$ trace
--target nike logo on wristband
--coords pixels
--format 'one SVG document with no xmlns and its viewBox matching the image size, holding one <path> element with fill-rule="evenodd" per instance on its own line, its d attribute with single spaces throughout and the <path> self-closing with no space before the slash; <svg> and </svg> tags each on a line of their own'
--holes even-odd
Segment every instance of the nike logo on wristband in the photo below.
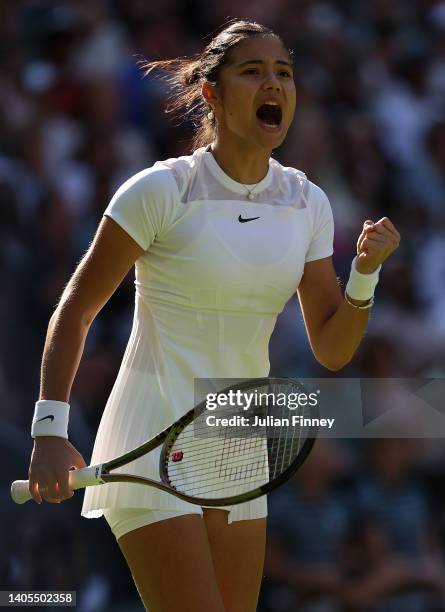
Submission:
<svg viewBox="0 0 445 612">
<path fill-rule="evenodd" d="M 44 417 L 43 417 L 40 419 L 36 421 L 36 423 L 42 421 L 46 419 L 50 419 L 51 421 L 51 423 L 54 419 L 55 418 L 54 415 L 48 415 Z"/>
</svg>

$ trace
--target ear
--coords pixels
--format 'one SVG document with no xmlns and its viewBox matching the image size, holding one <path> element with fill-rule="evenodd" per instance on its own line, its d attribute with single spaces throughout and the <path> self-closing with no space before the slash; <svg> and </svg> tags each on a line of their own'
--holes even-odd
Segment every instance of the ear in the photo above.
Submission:
<svg viewBox="0 0 445 612">
<path fill-rule="evenodd" d="M 207 103 L 214 108 L 218 104 L 219 100 L 216 94 L 215 89 L 210 83 L 206 81 L 202 84 L 201 91 L 202 95 Z"/>
</svg>

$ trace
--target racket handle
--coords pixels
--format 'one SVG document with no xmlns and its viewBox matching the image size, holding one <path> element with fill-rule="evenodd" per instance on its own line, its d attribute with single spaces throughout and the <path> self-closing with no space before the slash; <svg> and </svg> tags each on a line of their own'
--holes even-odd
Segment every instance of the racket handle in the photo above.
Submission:
<svg viewBox="0 0 445 612">
<path fill-rule="evenodd" d="M 104 483 L 101 477 L 102 469 L 102 464 L 99 464 L 69 471 L 69 490 L 75 490 Z M 22 504 L 32 499 L 32 497 L 29 491 L 29 480 L 17 480 L 12 483 L 11 488 L 11 496 L 14 502 L 18 504 Z"/>
</svg>

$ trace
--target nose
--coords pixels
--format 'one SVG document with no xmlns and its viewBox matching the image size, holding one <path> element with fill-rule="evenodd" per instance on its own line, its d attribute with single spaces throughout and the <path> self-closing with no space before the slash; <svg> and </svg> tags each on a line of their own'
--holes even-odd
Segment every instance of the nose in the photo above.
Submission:
<svg viewBox="0 0 445 612">
<path fill-rule="evenodd" d="M 274 71 L 270 71 L 272 72 L 268 73 L 265 79 L 264 84 L 263 86 L 265 90 L 269 90 L 277 91 L 277 92 L 281 91 L 282 87 L 281 83 L 277 77 Z"/>
</svg>

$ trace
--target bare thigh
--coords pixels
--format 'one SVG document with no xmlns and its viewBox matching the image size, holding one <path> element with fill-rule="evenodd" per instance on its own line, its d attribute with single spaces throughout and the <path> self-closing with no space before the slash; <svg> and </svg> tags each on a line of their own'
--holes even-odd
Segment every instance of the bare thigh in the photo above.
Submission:
<svg viewBox="0 0 445 612">
<path fill-rule="evenodd" d="M 161 521 L 133 530 L 119 538 L 118 543 L 130 569 L 138 591 L 146 609 L 150 612 L 171 612 L 176 609 L 185 612 L 225 612 L 223 603 L 216 579 L 211 556 L 206 526 L 201 516 L 194 514 L 190 514 Z"/>
<path fill-rule="evenodd" d="M 255 612 L 258 600 L 264 564 L 266 536 L 266 518 L 239 521 L 227 524 L 227 512 L 215 509 L 203 509 L 206 526 L 218 585 L 222 595 L 226 612 Z"/>
</svg>

